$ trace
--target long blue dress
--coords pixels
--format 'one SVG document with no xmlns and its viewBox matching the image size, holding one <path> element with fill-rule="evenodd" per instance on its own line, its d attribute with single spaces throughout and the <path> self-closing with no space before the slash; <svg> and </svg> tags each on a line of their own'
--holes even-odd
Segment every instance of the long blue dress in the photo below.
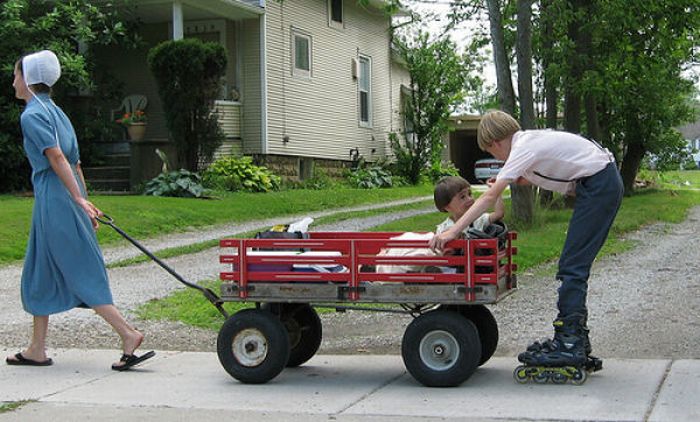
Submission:
<svg viewBox="0 0 700 422">
<path fill-rule="evenodd" d="M 79 160 L 77 139 L 71 123 L 61 109 L 52 102 L 47 94 L 38 94 L 43 106 L 35 97 L 29 101 L 21 116 L 21 124 L 24 140 L 24 148 L 32 168 L 32 181 L 35 199 L 30 233 L 21 281 L 21 295 L 24 308 L 28 313 L 37 316 L 50 315 L 81 306 L 91 307 L 113 303 L 102 254 L 89 218 L 83 209 L 73 201 L 67 189 L 53 170 L 44 153 L 46 149 L 57 145 L 54 129 L 56 127 L 61 149 L 69 162 L 81 192 L 83 187 L 75 167 Z"/>
</svg>

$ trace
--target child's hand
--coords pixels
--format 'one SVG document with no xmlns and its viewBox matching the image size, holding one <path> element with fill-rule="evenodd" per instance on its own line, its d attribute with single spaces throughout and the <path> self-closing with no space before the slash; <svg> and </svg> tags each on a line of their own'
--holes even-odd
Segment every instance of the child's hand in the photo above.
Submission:
<svg viewBox="0 0 700 422">
<path fill-rule="evenodd" d="M 494 176 L 486 181 L 486 183 L 489 188 L 492 187 L 495 182 L 496 182 L 496 178 Z"/>
</svg>

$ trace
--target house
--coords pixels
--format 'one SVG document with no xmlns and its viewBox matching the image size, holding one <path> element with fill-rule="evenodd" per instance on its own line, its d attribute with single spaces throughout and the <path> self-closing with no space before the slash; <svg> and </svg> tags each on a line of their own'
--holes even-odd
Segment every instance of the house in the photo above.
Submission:
<svg viewBox="0 0 700 422">
<path fill-rule="evenodd" d="M 385 0 L 369 0 L 366 6 L 354 0 L 286 0 L 282 1 L 248 0 L 144 0 L 135 2 L 136 17 L 142 22 L 139 31 L 146 45 L 135 51 L 115 47 L 98 52 L 99 57 L 124 84 L 125 95 L 138 94 L 148 97 L 147 113 L 149 120 L 145 141 L 131 142 L 131 186 L 157 175 L 160 170 L 160 162 L 153 152 L 158 147 L 172 157 L 176 152 L 169 140 L 156 83 L 149 71 L 146 58 L 149 49 L 163 41 L 188 37 L 221 43 L 227 51 L 228 64 L 216 108 L 227 139 L 218 154 L 232 153 L 250 155 L 283 177 L 302 179 L 311 175 L 314 168 L 322 168 L 330 174 L 336 174 L 360 156 L 373 161 L 390 153 L 388 133 L 401 131 L 403 125 L 399 110 L 401 102 L 401 86 L 407 84 L 408 72 L 391 53 L 391 17 L 384 12 Z"/>
</svg>

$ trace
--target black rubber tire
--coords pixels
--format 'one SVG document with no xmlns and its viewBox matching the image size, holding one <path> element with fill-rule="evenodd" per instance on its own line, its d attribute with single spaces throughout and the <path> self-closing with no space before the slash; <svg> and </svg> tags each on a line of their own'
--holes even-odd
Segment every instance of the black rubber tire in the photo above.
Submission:
<svg viewBox="0 0 700 422">
<path fill-rule="evenodd" d="M 290 354 L 286 367 L 296 367 L 301 365 L 306 362 L 314 356 L 320 347 L 322 340 L 322 323 L 317 313 L 314 308 L 307 304 L 301 303 L 263 303 L 261 309 L 268 310 L 274 314 L 279 316 L 281 321 L 287 332 L 290 345 Z"/>
<path fill-rule="evenodd" d="M 407 328 L 404 334 L 402 342 L 402 355 L 406 368 L 416 380 L 426 386 L 433 387 L 450 387 L 459 385 L 468 379 L 478 367 L 481 353 L 481 344 L 476 326 L 462 315 L 456 312 L 441 310 L 437 310 L 422 315 L 414 319 Z"/>
<path fill-rule="evenodd" d="M 285 329 L 278 317 L 269 312 L 256 309 L 246 309 L 236 313 L 225 322 L 219 333 L 217 341 L 217 353 L 220 361 L 225 370 L 234 378 L 244 383 L 251 384 L 262 384 L 274 378 L 284 369 L 289 357 L 289 340 Z"/>
<path fill-rule="evenodd" d="M 459 312 L 474 323 L 478 331 L 482 347 L 481 358 L 478 366 L 483 365 L 492 357 L 496 350 L 499 339 L 499 335 L 498 324 L 490 310 L 485 305 L 468 305 L 464 306 L 459 306 Z"/>
</svg>

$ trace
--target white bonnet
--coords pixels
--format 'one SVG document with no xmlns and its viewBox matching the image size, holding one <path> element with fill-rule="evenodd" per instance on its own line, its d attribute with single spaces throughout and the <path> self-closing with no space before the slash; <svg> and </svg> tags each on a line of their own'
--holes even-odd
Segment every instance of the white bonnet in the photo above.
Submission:
<svg viewBox="0 0 700 422">
<path fill-rule="evenodd" d="M 40 83 L 45 84 L 50 87 L 56 83 L 60 77 L 61 73 L 61 67 L 58 58 L 52 51 L 44 50 L 25 56 L 22 61 L 22 74 L 27 86 Z"/>
</svg>

